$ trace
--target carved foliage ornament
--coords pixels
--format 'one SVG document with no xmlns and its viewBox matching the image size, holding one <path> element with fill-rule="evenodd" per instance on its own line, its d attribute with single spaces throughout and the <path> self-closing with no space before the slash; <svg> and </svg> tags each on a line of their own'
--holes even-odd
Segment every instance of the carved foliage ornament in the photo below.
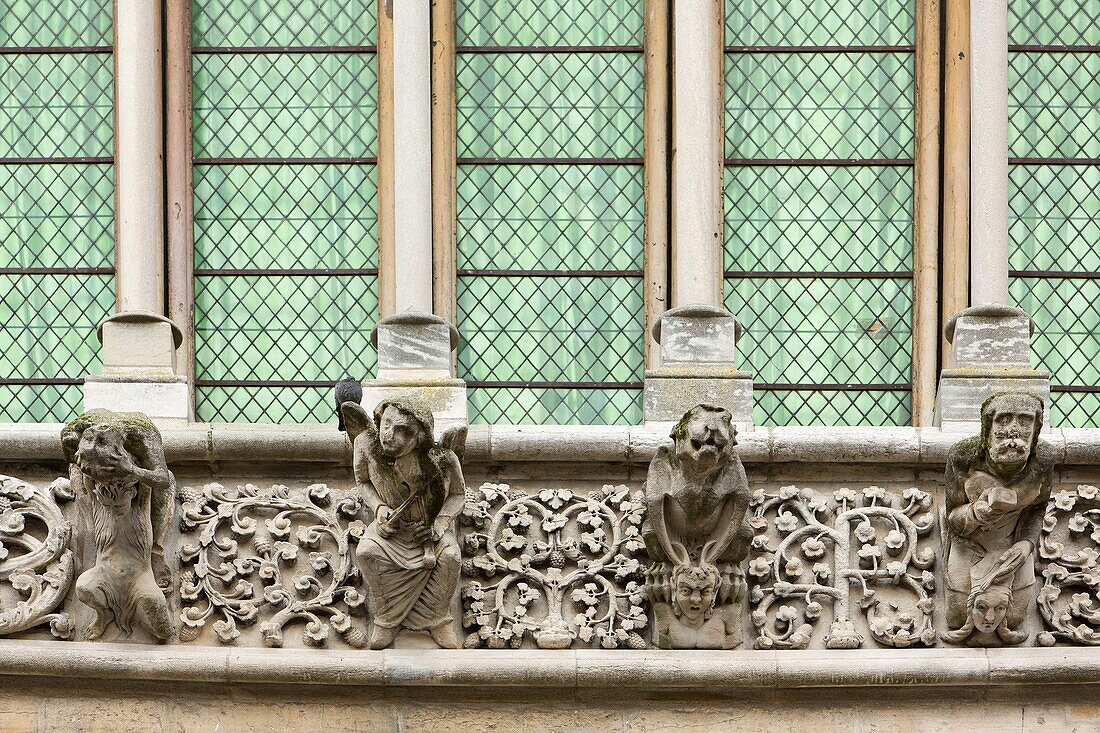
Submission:
<svg viewBox="0 0 1100 733">
<path fill-rule="evenodd" d="M 182 501 L 181 596 L 183 603 L 181 641 L 195 640 L 209 619 L 220 642 L 235 643 L 241 635 L 241 626 L 250 626 L 261 620 L 259 632 L 266 646 L 282 647 L 284 628 L 293 621 L 304 621 L 303 639 L 308 645 L 321 646 L 327 643 L 330 628 L 351 647 L 362 648 L 367 641 L 361 627 L 353 623 L 352 615 L 362 612 L 365 599 L 350 547 L 363 534 L 362 522 L 352 521 L 343 527 L 338 519 L 356 517 L 361 505 L 357 495 L 341 498 L 333 509 L 334 492 L 321 483 L 296 492 L 280 485 L 264 491 L 250 484 L 231 489 L 213 482 L 198 490 L 186 487 L 180 492 Z"/>
<path fill-rule="evenodd" d="M 1052 495 L 1046 507 L 1039 542 L 1039 553 L 1044 583 L 1038 594 L 1038 608 L 1049 630 L 1038 635 L 1038 643 L 1049 646 L 1060 640 L 1086 645 L 1100 645 L 1100 523 L 1100 489 L 1090 485 L 1080 485 L 1074 490 L 1061 490 Z"/>
<path fill-rule="evenodd" d="M 41 490 L 15 478 L 0 475 L 0 636 L 18 633 L 48 622 L 54 637 L 69 639 L 75 626 L 69 614 L 54 612 L 66 597 L 74 577 L 74 558 L 70 548 L 71 528 L 55 502 L 72 500 L 66 481 L 55 482 L 52 492 Z M 4 603 L 6 591 L 12 592 L 9 597 L 18 599 L 12 606 Z"/>
<path fill-rule="evenodd" d="M 463 537 L 467 559 L 463 563 L 464 576 L 480 579 L 466 583 L 462 590 L 463 625 L 471 631 L 466 638 L 465 647 L 520 647 L 528 634 L 540 648 L 569 648 L 575 641 L 607 648 L 647 646 L 639 632 L 647 626 L 641 560 L 645 548 L 639 534 L 645 511 L 643 495 L 624 486 L 606 486 L 588 496 L 557 487 L 528 495 L 501 484 L 485 483 L 477 490 L 468 490 L 461 518 L 467 529 Z"/>
<path fill-rule="evenodd" d="M 931 495 L 917 488 L 907 488 L 899 495 L 874 485 L 857 492 L 843 487 L 829 495 L 807 488 L 788 486 L 772 492 L 756 491 L 751 501 L 754 512 L 751 524 L 755 531 L 748 571 L 751 586 L 752 620 L 758 634 L 755 645 L 759 649 L 806 649 L 827 605 L 832 605 L 833 620 L 825 643 L 828 648 L 856 648 L 863 645 L 864 636 L 857 631 L 853 616 L 853 601 L 864 614 L 873 641 L 891 648 L 933 644 L 937 636 L 932 623 L 935 554 L 928 541 L 935 523 Z"/>
</svg>

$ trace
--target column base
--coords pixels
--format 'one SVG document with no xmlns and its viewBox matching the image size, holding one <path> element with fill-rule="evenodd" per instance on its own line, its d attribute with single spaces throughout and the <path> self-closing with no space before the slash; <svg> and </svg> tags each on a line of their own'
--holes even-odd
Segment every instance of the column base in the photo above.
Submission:
<svg viewBox="0 0 1100 733">
<path fill-rule="evenodd" d="M 463 380 L 452 378 L 422 379 L 395 379 L 381 378 L 363 381 L 363 398 L 361 404 L 370 413 L 381 400 L 397 397 L 407 397 L 421 402 L 431 410 L 435 418 L 437 431 L 451 424 L 467 424 L 467 406 L 466 385 Z"/>
<path fill-rule="evenodd" d="M 88 376 L 85 381 L 83 392 L 83 411 L 99 408 L 120 412 L 139 412 L 145 414 L 155 421 L 188 421 L 190 414 L 190 397 L 186 378 L 182 376 L 130 378 L 122 377 Z"/>
<path fill-rule="evenodd" d="M 753 426 L 753 379 L 750 373 L 737 370 L 730 370 L 720 375 L 700 373 L 686 374 L 656 370 L 646 373 L 644 391 L 644 419 L 646 424 L 659 423 L 675 423 L 691 408 L 701 403 L 712 404 L 729 410 L 738 431 L 751 430 Z"/>
<path fill-rule="evenodd" d="M 985 400 L 994 394 L 1007 392 L 1032 394 L 1043 401 L 1045 414 L 1044 429 L 1049 430 L 1049 417 L 1051 404 L 1049 372 L 1029 369 L 997 369 L 956 368 L 942 370 L 937 398 L 936 417 L 941 429 L 948 431 L 964 431 L 975 432 L 981 429 L 981 407 Z"/>
</svg>

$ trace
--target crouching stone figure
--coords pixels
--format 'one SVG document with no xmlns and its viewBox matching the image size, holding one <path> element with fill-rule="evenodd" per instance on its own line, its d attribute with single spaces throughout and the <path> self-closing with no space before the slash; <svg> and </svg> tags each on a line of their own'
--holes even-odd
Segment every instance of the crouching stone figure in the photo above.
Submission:
<svg viewBox="0 0 1100 733">
<path fill-rule="evenodd" d="M 952 631 L 942 635 L 947 642 L 972 646 L 997 646 L 1021 644 L 1029 634 L 1020 628 L 1032 596 L 1035 581 L 1034 554 L 1045 505 L 1050 495 L 1055 449 L 1039 437 L 1043 422 L 1043 402 L 1030 394 L 997 394 L 985 400 L 981 412 L 981 434 L 958 442 L 949 453 L 946 471 L 946 521 L 945 532 L 947 622 Z"/>
<path fill-rule="evenodd" d="M 410 399 L 395 398 L 382 401 L 374 410 L 373 418 L 356 402 L 344 402 L 340 411 L 354 446 L 354 474 L 368 510 L 374 515 L 355 551 L 369 591 L 373 626 L 368 643 L 371 650 L 389 647 L 401 628 L 427 631 L 441 648 L 459 647 L 451 607 L 461 568 L 460 552 L 452 522 L 463 507 L 465 486 L 459 458 L 451 446 L 464 444 L 465 426 L 450 428 L 439 445 L 433 439 L 434 420 L 431 411 Z"/>
<path fill-rule="evenodd" d="M 747 555 L 752 533 L 744 518 L 751 498 L 744 469 L 735 451 L 736 433 L 729 410 L 702 403 L 688 411 L 670 433 L 674 444 L 660 447 L 650 465 L 646 484 L 647 518 L 642 535 L 653 563 L 648 572 L 648 588 L 657 621 L 657 645 L 663 648 L 729 649 L 741 645 L 741 606 L 745 593 L 744 573 L 740 566 Z"/>
<path fill-rule="evenodd" d="M 135 624 L 161 641 L 171 637 L 173 629 L 163 588 L 171 577 L 164 560 L 163 538 L 174 509 L 175 486 L 173 474 L 168 470 L 160 433 L 147 416 L 139 413 L 117 413 L 96 408 L 74 419 L 61 431 L 64 455 L 73 467 L 69 474 L 80 498 L 82 510 L 94 536 L 96 554 L 95 565 L 81 574 L 76 583 L 77 598 L 96 612 L 95 620 L 85 635 L 89 640 L 99 638 L 113 622 L 125 636 L 131 634 Z"/>
</svg>

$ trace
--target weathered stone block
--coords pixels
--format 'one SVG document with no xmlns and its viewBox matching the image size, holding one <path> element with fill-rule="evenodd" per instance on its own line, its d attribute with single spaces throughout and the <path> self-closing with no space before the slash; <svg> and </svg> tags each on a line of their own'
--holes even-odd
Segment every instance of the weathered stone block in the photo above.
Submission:
<svg viewBox="0 0 1100 733">
<path fill-rule="evenodd" d="M 402 396 L 409 397 L 425 405 L 435 415 L 437 432 L 452 424 L 467 422 L 467 398 L 464 380 L 450 378 L 418 380 L 381 378 L 364 382 L 362 405 L 370 413 L 381 400 Z"/>
<path fill-rule="evenodd" d="M 102 344 L 103 375 L 109 377 L 165 377 L 174 375 L 174 352 L 182 342 L 182 335 L 177 327 L 168 319 L 150 312 L 136 311 L 118 314 L 107 319 L 98 327 L 98 335 Z"/>
<path fill-rule="evenodd" d="M 644 418 L 646 422 L 662 422 L 675 423 L 688 410 L 701 403 L 711 404 L 726 408 L 732 414 L 734 423 L 738 430 L 751 429 L 753 422 L 753 379 L 750 373 L 732 370 L 725 376 L 674 376 L 660 370 L 646 373 L 644 392 Z"/>
<path fill-rule="evenodd" d="M 84 411 L 99 408 L 120 412 L 142 412 L 157 421 L 187 421 L 190 410 L 190 398 L 186 378 L 182 376 L 152 377 L 137 378 L 88 376 L 85 381 L 83 392 Z"/>
<path fill-rule="evenodd" d="M 981 404 L 992 394 L 1007 392 L 1020 392 L 1034 395 L 1043 401 L 1045 415 L 1050 413 L 1050 390 L 1049 373 L 1045 371 L 1022 369 L 981 370 L 975 369 L 950 369 L 942 371 L 937 399 L 937 415 L 942 429 L 976 432 L 980 430 Z"/>
<path fill-rule="evenodd" d="M 1031 320 L 1022 310 L 1020 314 L 1001 316 L 962 315 L 955 321 L 952 342 L 955 367 L 1006 368 L 1031 368 L 1030 338 L 1031 334 Z"/>
<path fill-rule="evenodd" d="M 659 328 L 655 334 L 661 346 L 662 364 L 666 366 L 681 364 L 733 364 L 736 356 L 736 343 L 740 330 L 740 325 L 734 316 L 722 309 L 703 306 L 688 306 L 667 311 L 660 320 Z"/>
</svg>

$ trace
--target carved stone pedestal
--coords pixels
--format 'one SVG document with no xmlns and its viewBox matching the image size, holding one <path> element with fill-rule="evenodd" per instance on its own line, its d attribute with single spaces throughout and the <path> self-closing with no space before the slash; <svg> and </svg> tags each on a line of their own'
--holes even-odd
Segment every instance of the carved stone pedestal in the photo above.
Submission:
<svg viewBox="0 0 1100 733">
<path fill-rule="evenodd" d="M 951 318 L 945 328 L 945 336 L 952 345 L 953 366 L 942 371 L 937 398 L 936 419 L 944 430 L 977 431 L 981 425 L 978 420 L 983 402 L 991 395 L 1004 392 L 1033 394 L 1042 401 L 1048 414 L 1050 406 L 1050 381 L 1048 372 L 1031 368 L 1030 340 L 1034 325 L 1027 313 L 1016 307 L 990 304 L 965 309 Z"/>
<path fill-rule="evenodd" d="M 465 382 L 454 377 L 451 354 L 460 339 L 456 328 L 438 316 L 417 311 L 407 311 L 381 320 L 372 333 L 372 342 L 378 351 L 378 378 L 364 382 L 362 404 L 369 414 L 381 400 L 399 397 L 411 397 L 432 411 L 440 428 L 457 423 L 466 424 L 467 408 Z"/>
<path fill-rule="evenodd" d="M 752 429 L 753 383 L 751 374 L 735 368 L 736 344 L 742 328 L 734 316 L 722 308 L 700 305 L 689 305 L 666 311 L 653 328 L 654 339 L 661 345 L 661 367 L 646 372 L 644 394 L 644 418 L 647 423 L 673 423 L 691 408 L 700 403 L 712 404 L 728 409 L 738 430 Z"/>
<path fill-rule="evenodd" d="M 158 422 L 187 420 L 190 412 L 190 399 L 186 377 L 176 374 L 174 368 L 175 350 L 182 344 L 182 334 L 177 326 L 165 317 L 146 311 L 129 311 L 109 317 L 98 327 L 97 334 L 102 344 L 103 372 L 99 375 L 86 377 L 83 393 L 85 411 L 99 408 L 120 412 L 141 412 Z"/>
</svg>

